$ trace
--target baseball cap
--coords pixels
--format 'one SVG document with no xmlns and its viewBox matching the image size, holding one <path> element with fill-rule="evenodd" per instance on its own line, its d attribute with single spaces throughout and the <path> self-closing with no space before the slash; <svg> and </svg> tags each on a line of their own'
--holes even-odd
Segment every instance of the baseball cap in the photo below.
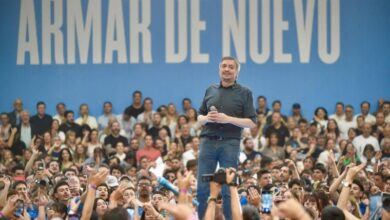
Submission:
<svg viewBox="0 0 390 220">
<path fill-rule="evenodd" d="M 110 176 L 107 177 L 106 184 L 111 188 L 119 186 L 118 181 L 116 177 L 110 175 Z"/>
</svg>

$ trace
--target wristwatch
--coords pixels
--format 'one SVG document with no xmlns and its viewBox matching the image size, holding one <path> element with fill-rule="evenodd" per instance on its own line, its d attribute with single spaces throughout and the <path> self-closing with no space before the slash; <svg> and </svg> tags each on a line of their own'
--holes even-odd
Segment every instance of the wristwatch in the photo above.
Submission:
<svg viewBox="0 0 390 220">
<path fill-rule="evenodd" d="M 213 197 L 208 197 L 207 203 L 211 202 L 212 201 L 216 203 L 217 202 L 217 198 Z"/>
<path fill-rule="evenodd" d="M 239 185 L 235 182 L 233 181 L 227 185 L 230 187 L 236 187 Z"/>
<path fill-rule="evenodd" d="M 345 180 L 342 181 L 343 187 L 349 188 L 353 185 L 352 184 Z"/>
</svg>

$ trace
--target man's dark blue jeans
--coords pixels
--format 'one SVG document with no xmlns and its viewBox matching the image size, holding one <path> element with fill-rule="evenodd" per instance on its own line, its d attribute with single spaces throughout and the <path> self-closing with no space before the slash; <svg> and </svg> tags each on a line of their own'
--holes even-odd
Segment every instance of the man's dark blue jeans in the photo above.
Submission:
<svg viewBox="0 0 390 220">
<path fill-rule="evenodd" d="M 197 197 L 199 204 L 198 211 L 198 215 L 201 220 L 204 216 L 207 208 L 207 200 L 210 195 L 210 182 L 202 182 L 202 174 L 211 174 L 215 173 L 218 162 L 219 162 L 219 167 L 228 168 L 230 167 L 237 168 L 240 149 L 240 139 L 226 139 L 202 137 L 200 144 L 200 150 L 198 163 L 197 190 Z M 225 184 L 222 188 L 223 209 L 224 215 L 226 220 L 232 220 L 231 208 L 230 195 L 229 187 Z"/>
</svg>

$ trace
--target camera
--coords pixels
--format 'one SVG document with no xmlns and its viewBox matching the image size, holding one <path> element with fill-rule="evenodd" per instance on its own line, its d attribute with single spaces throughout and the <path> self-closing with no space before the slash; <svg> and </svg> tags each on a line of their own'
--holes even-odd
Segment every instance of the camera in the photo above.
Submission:
<svg viewBox="0 0 390 220">
<path fill-rule="evenodd" d="M 209 182 L 213 181 L 218 183 L 222 185 L 227 183 L 226 180 L 226 169 L 221 167 L 215 173 L 211 174 L 206 174 L 202 175 L 202 181 L 205 182 Z M 235 174 L 233 181 L 233 183 L 237 183 L 237 177 Z"/>
<path fill-rule="evenodd" d="M 44 169 L 44 164 L 43 163 L 39 163 L 38 165 L 38 169 L 39 171 L 43 171 L 45 168 Z"/>
<path fill-rule="evenodd" d="M 45 180 L 36 180 L 35 183 L 36 185 L 42 188 L 46 187 L 47 184 Z"/>
</svg>

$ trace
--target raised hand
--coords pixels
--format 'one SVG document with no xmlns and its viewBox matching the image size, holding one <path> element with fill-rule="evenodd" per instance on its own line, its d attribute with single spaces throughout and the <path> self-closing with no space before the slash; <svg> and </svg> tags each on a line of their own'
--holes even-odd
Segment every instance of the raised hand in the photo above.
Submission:
<svg viewBox="0 0 390 220">
<path fill-rule="evenodd" d="M 261 196 L 257 190 L 253 187 L 249 187 L 251 188 L 248 188 L 248 194 L 249 192 L 248 199 L 249 204 L 250 204 L 256 207 L 260 207 L 261 201 Z"/>
<path fill-rule="evenodd" d="M 95 174 L 90 176 L 89 180 L 89 184 L 92 184 L 97 186 L 98 185 L 105 182 L 107 176 L 109 172 L 107 169 L 105 169 Z"/>
<path fill-rule="evenodd" d="M 348 182 L 352 182 L 356 175 L 362 170 L 363 170 L 366 165 L 367 164 L 361 164 L 358 166 L 350 167 L 346 175 L 346 179 Z"/>
<path fill-rule="evenodd" d="M 191 180 L 193 179 L 192 171 L 189 171 L 185 176 L 181 176 L 183 175 L 179 172 L 177 173 L 178 181 L 178 187 L 181 189 L 186 189 L 190 188 L 191 184 Z"/>
<path fill-rule="evenodd" d="M 236 174 L 236 170 L 233 168 L 227 168 L 226 171 L 226 180 L 227 184 L 229 184 L 233 182 L 235 178 L 234 178 Z"/>
</svg>

